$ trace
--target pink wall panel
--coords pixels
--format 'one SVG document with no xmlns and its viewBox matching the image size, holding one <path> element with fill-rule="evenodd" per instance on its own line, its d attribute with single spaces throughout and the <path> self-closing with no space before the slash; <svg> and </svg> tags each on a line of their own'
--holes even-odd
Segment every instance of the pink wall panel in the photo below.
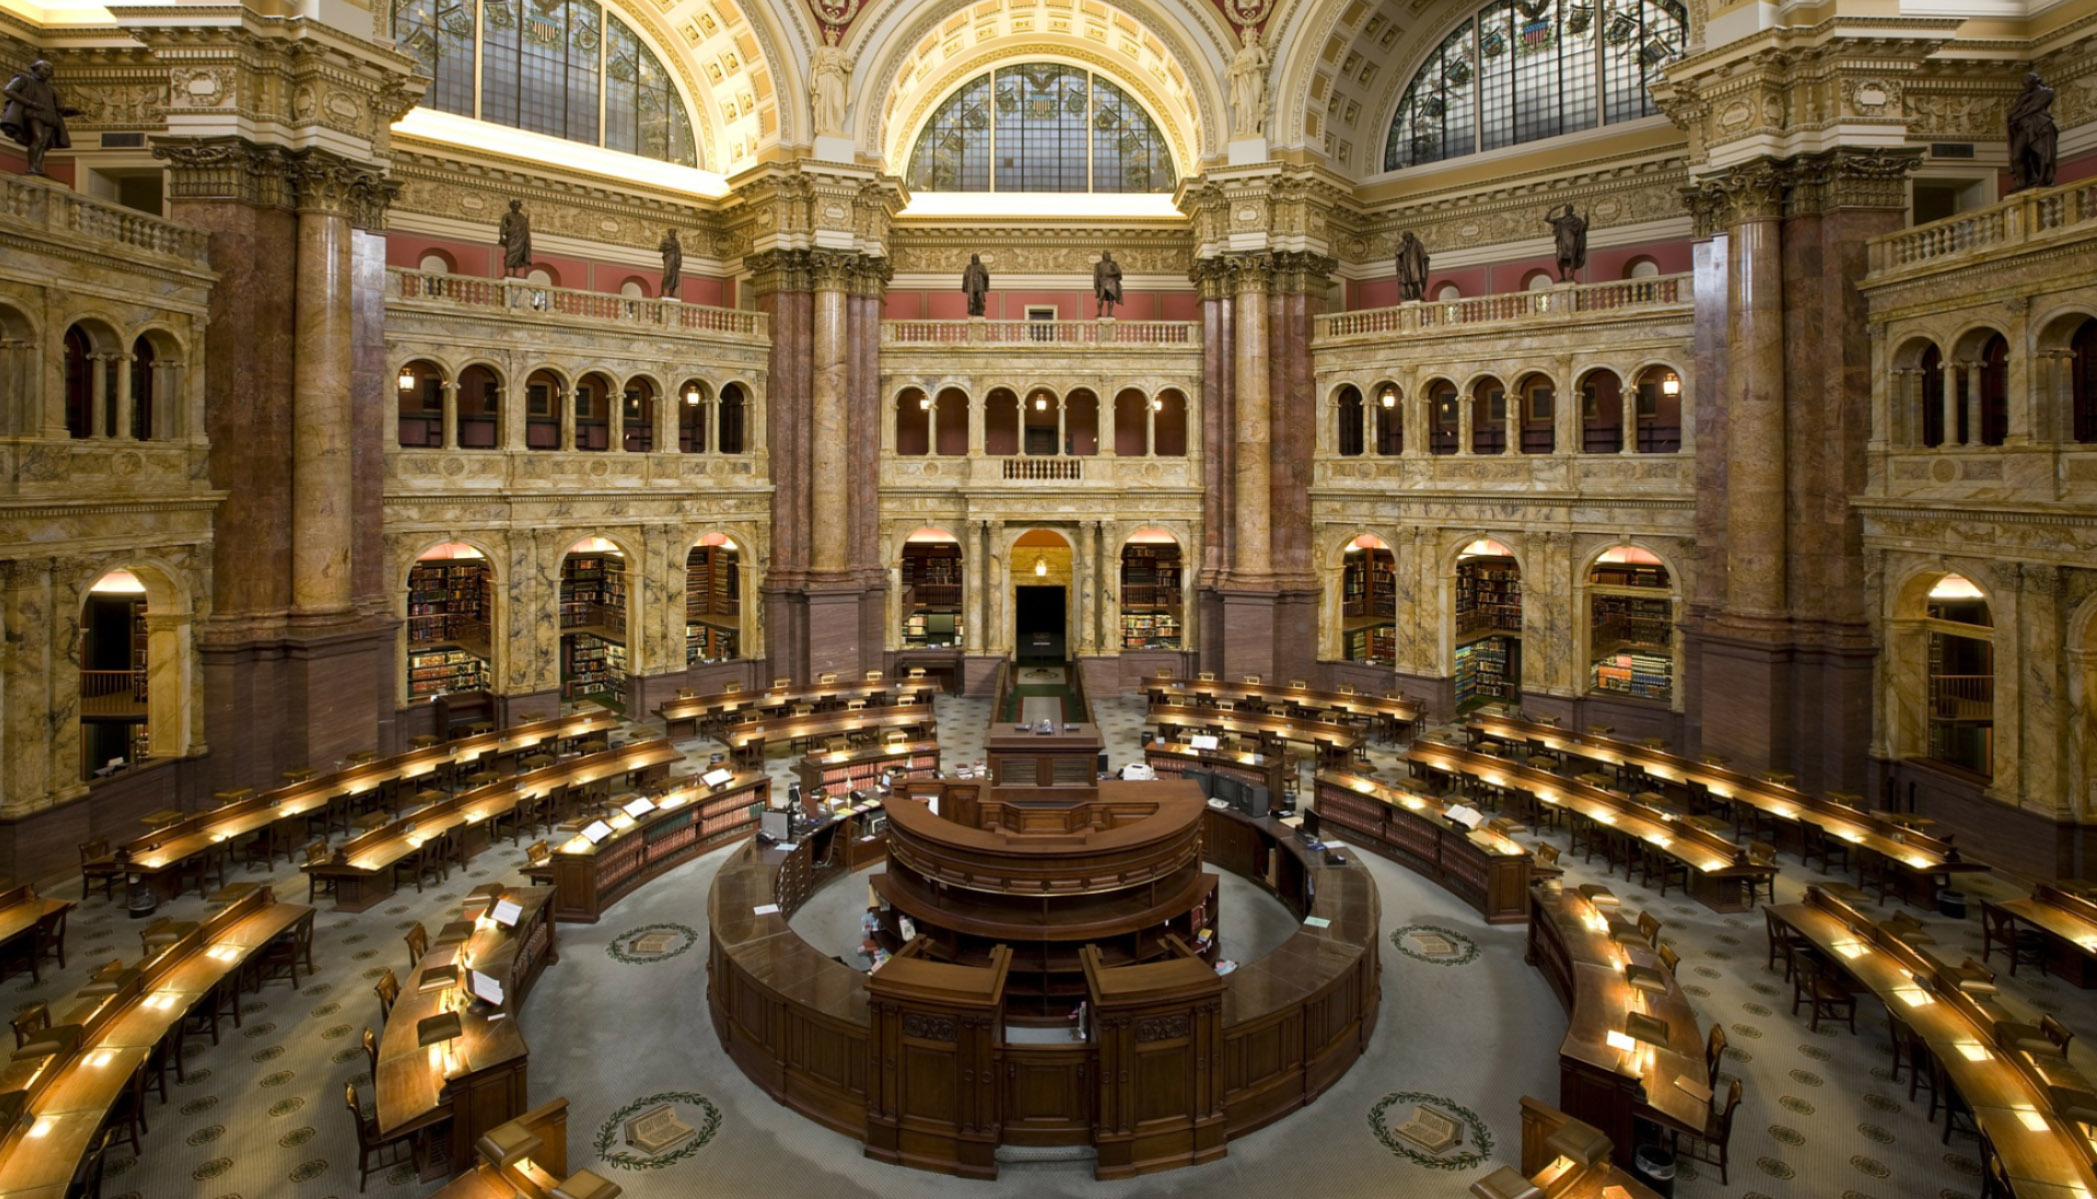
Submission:
<svg viewBox="0 0 2097 1199">
<path fill-rule="evenodd" d="M 1523 291 L 1526 279 L 1537 270 L 1556 278 L 1555 254 L 1545 254 L 1512 259 L 1506 261 L 1446 270 L 1431 267 L 1426 294 L 1430 298 L 1446 283 L 1454 283 L 1463 297 Z M 1661 274 L 1687 273 L 1691 268 L 1693 248 L 1687 239 L 1651 244 L 1591 249 L 1586 267 L 1577 275 L 1580 283 L 1610 282 L 1626 277 L 1631 263 L 1638 258 L 1652 258 Z M 1399 303 L 1394 267 L 1387 264 L 1380 275 L 1349 282 L 1346 301 L 1350 310 L 1385 307 Z M 2097 175 L 2097 159 L 2091 160 L 2090 172 Z"/>
<path fill-rule="evenodd" d="M 469 242 L 397 231 L 387 233 L 387 265 L 415 269 L 424 255 L 435 250 L 452 260 L 454 273 L 492 278 L 501 274 L 501 249 L 491 243 Z M 640 282 L 644 294 L 654 296 L 660 281 L 660 268 L 553 255 L 535 254 L 535 264 L 554 274 L 558 286 L 616 294 L 628 279 Z M 727 306 L 732 303 L 733 289 L 731 281 L 694 275 L 687 270 L 679 287 L 679 298 L 688 303 Z"/>
</svg>

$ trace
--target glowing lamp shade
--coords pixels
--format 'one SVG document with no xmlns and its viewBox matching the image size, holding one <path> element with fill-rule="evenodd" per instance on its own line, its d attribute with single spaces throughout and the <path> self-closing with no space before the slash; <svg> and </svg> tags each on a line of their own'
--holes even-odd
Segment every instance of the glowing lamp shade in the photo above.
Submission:
<svg viewBox="0 0 2097 1199">
<path fill-rule="evenodd" d="M 1395 389 L 1386 388 L 1379 396 L 1379 404 L 1387 410 L 1395 407 L 1397 400 Z"/>
<path fill-rule="evenodd" d="M 1664 394 L 1670 397 L 1678 396 L 1681 389 L 1681 383 L 1678 375 L 1670 371 L 1661 382 L 1661 389 Z"/>
<path fill-rule="evenodd" d="M 1037 559 L 1034 565 L 1034 574 L 1038 577 L 1045 577 L 1048 572 L 1048 566 L 1045 559 L 1045 556 L 1037 555 Z"/>
<path fill-rule="evenodd" d="M 543 1146 L 542 1140 L 522 1126 L 519 1122 L 512 1120 L 496 1126 L 480 1137 L 476 1144 L 476 1150 L 485 1161 L 499 1168 L 507 1168 L 528 1159 Z"/>
<path fill-rule="evenodd" d="M 702 393 L 696 384 L 688 384 L 681 395 L 686 406 L 696 407 L 701 403 Z"/>
<path fill-rule="evenodd" d="M 417 377 L 412 368 L 403 366 L 398 378 L 398 385 L 401 391 L 411 391 L 417 384 Z"/>
<path fill-rule="evenodd" d="M 1035 396 L 1033 407 L 1037 411 L 1045 411 L 1049 405 L 1046 396 Z"/>
<path fill-rule="evenodd" d="M 921 395 L 918 400 L 918 407 L 922 410 L 930 410 L 933 405 L 933 399 L 928 395 Z"/>
</svg>

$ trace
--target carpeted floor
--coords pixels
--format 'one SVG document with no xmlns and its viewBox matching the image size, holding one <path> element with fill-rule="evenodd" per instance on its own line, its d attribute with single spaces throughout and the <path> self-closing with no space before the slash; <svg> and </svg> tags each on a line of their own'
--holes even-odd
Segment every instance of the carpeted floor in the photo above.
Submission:
<svg viewBox="0 0 2097 1199">
<path fill-rule="evenodd" d="M 1311 1108 L 1233 1144 L 1222 1162 L 1121 1184 L 1092 1181 L 1088 1159 L 1010 1161 L 997 1184 L 969 1183 L 868 1162 L 856 1144 L 778 1107 L 727 1061 L 705 1011 L 706 895 L 724 849 L 643 887 L 595 926 L 561 925 L 559 952 L 519 1017 L 531 1049 L 531 1100 L 570 1099 L 570 1163 L 595 1167 L 638 1199 L 692 1196 L 1156 1196 L 1216 1193 L 1461 1197 L 1469 1181 L 1517 1155 L 1519 1095 L 1556 1099 L 1556 1050 L 1566 1018 L 1538 972 L 1522 963 L 1522 929 L 1485 926 L 1465 904 L 1391 862 L 1358 856 L 1378 885 L 1386 941 L 1381 1019 L 1366 1057 Z M 379 1017 L 370 982 L 384 969 L 406 967 L 401 933 L 416 920 L 435 929 L 472 887 L 493 879 L 515 880 L 521 853 L 505 844 L 425 894 L 404 893 L 360 915 L 322 911 L 315 934 L 319 975 L 249 997 L 243 1028 L 189 1043 L 189 1078 L 151 1102 L 142 1160 L 120 1149 L 112 1160 L 105 1195 L 190 1199 L 347 1196 L 357 1190 L 356 1147 L 341 1095 L 347 1080 L 370 1090 L 358 1033 Z M 1854 1034 L 1826 1021 L 1818 1035 L 1790 1013 L 1790 988 L 1766 968 L 1762 920 L 1755 914 L 1721 916 L 1674 895 L 1663 901 L 1619 878 L 1606 880 L 1630 908 L 1649 907 L 1683 957 L 1683 980 L 1704 1021 L 1725 1023 L 1732 1041 L 1727 1070 L 1746 1082 L 1728 1187 L 1707 1167 L 1686 1168 L 1677 1195 L 1816 1199 L 1971 1198 L 1979 1193 L 1976 1143 L 1963 1133 L 1947 1144 L 1888 1070 L 1884 1014 L 1866 999 Z M 96 963 L 137 956 L 136 923 L 97 895 L 74 912 L 67 970 L 8 981 L 16 1004 L 71 995 Z M 700 1133 L 660 1159 L 640 1159 L 618 1136 L 625 1114 L 665 1101 Z M 2086 1035 L 2097 1027 L 2097 997 L 2025 969 L 2005 990 Z M 1384 1131 L 1424 1101 L 1466 1123 L 1465 1141 L 1431 1162 Z M 1226 886 L 1223 934 L 1261 941 L 1288 933 L 1286 914 L 1250 886 Z M 853 936 L 865 888 L 858 878 L 833 883 L 795 921 L 811 935 Z M 947 764 L 981 761 L 986 701 L 941 698 L 940 725 Z M 1094 704 L 1115 767 L 1138 756 L 1143 703 L 1115 697 Z M 1979 924 L 1919 912 L 1945 956 L 1979 952 Z M 405 1167 L 373 1174 L 366 1194 L 422 1197 L 437 1187 L 409 1181 Z M 1794 900 L 1811 874 L 1786 856 L 1778 898 Z M 2024 882 L 1993 876 L 1961 884 L 1972 893 L 2015 895 Z M 282 896 L 303 901 L 303 879 L 280 862 L 272 874 Z M 1384 778 L 1400 778 L 1394 747 L 1377 747 L 1371 761 Z M 203 904 L 191 895 L 161 910 L 194 919 Z M 719 747 L 697 740 L 687 746 L 696 765 Z M 1573 861 L 1570 884 L 1600 876 Z M 783 783 L 789 760 L 777 753 L 770 764 Z"/>
</svg>

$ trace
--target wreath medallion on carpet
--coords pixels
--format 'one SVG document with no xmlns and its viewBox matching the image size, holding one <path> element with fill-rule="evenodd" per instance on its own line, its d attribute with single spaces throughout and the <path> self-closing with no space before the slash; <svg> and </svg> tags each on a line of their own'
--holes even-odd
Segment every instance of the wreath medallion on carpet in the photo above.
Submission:
<svg viewBox="0 0 2097 1199">
<path fill-rule="evenodd" d="M 1405 957 L 1439 966 L 1460 966 L 1469 964 L 1479 958 L 1481 950 L 1477 942 L 1465 934 L 1442 926 L 1427 924 L 1412 924 L 1399 928 L 1390 935 L 1391 944 Z"/>
<path fill-rule="evenodd" d="M 641 926 L 615 937 L 606 947 L 607 955 L 623 964 L 646 964 L 664 961 L 678 956 L 693 948 L 699 937 L 697 930 L 687 925 L 675 923 L 656 923 Z"/>
<path fill-rule="evenodd" d="M 695 1092 L 670 1091 L 643 1096 L 617 1109 L 598 1129 L 592 1148 L 602 1162 L 617 1168 L 631 1170 L 662 1169 L 695 1153 L 712 1141 L 721 1123 L 721 1110 L 705 1096 Z"/>
<path fill-rule="evenodd" d="M 1368 1111 L 1368 1122 L 1379 1140 L 1394 1153 L 1430 1169 L 1453 1171 L 1474 1169 L 1490 1161 L 1494 1140 L 1490 1129 L 1474 1111 L 1446 1097 L 1420 1092 L 1401 1091 L 1387 1094 Z"/>
</svg>

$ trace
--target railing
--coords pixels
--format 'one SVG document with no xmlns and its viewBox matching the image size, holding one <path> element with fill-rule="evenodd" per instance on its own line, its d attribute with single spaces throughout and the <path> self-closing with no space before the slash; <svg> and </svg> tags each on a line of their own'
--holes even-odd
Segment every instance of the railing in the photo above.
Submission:
<svg viewBox="0 0 2097 1199">
<path fill-rule="evenodd" d="M 81 670 L 80 675 L 81 714 L 87 716 L 119 716 L 140 715 L 146 711 L 147 689 L 147 673 L 143 670 Z"/>
<path fill-rule="evenodd" d="M 388 268 L 388 300 L 549 315 L 642 325 L 697 332 L 712 332 L 758 337 L 769 337 L 768 318 L 764 313 L 539 285 L 515 278 L 495 279 Z"/>
<path fill-rule="evenodd" d="M 957 321 L 910 320 L 882 322 L 881 342 L 887 345 L 1094 345 L 1198 347 L 1201 343 L 1199 324 L 1192 322 L 1131 321 L 1108 320 L 1082 321 L 993 321 L 980 319 Z"/>
<path fill-rule="evenodd" d="M 1940 721 L 1952 720 L 1967 721 L 1992 719 L 1993 675 L 1934 675 L 1929 678 L 1929 701 L 1931 718 Z"/>
<path fill-rule="evenodd" d="M 1083 460 L 1078 458 L 1050 458 L 1042 459 L 1014 458 L 1004 460 L 1002 464 L 1003 479 L 1008 480 L 1058 481 L 1076 481 L 1083 479 Z"/>
<path fill-rule="evenodd" d="M 1358 336 L 1426 333 L 1457 328 L 1527 321 L 1570 320 L 1578 315 L 1606 312 L 1634 312 L 1690 305 L 1693 301 L 1692 275 L 1681 274 L 1440 301 L 1414 302 L 1393 307 L 1319 315 L 1314 320 L 1314 341 Z"/>
<path fill-rule="evenodd" d="M 2021 244 L 2043 235 L 2088 224 L 2097 219 L 2097 181 L 2083 181 L 2048 189 L 2024 191 L 1996 204 L 1881 237 L 1867 243 L 1870 274 L 1902 271 L 1977 250 Z"/>
<path fill-rule="evenodd" d="M 84 239 L 117 244 L 155 254 L 182 259 L 198 267 L 208 267 L 209 233 L 77 193 L 53 184 L 33 183 L 20 177 L 0 176 L 0 221 L 34 226 L 53 242 L 76 245 Z"/>
</svg>

